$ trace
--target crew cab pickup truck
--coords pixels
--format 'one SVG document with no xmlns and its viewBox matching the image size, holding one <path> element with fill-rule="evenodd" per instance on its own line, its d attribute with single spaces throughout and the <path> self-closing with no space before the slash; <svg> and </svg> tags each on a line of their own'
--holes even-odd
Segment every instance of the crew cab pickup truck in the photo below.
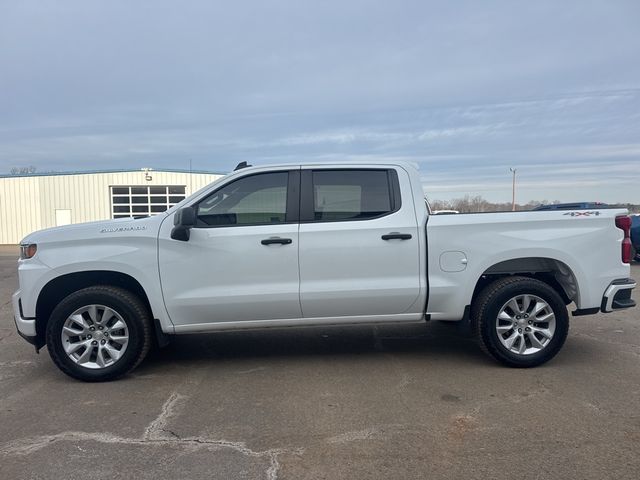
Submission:
<svg viewBox="0 0 640 480">
<path fill-rule="evenodd" d="M 408 164 L 391 164 L 309 164 L 242 168 L 204 188 L 161 215 L 136 219 L 121 219 L 60 227 L 29 234 L 22 243 L 19 264 L 19 289 L 13 296 L 14 317 L 20 334 L 39 349 L 46 345 L 54 362 L 66 374 L 85 381 L 109 380 L 127 373 L 141 362 L 153 341 L 162 344 L 173 335 L 262 328 L 439 321 L 470 321 L 483 348 L 508 367 L 533 367 L 553 358 L 565 342 L 569 328 L 568 305 L 575 304 L 574 315 L 592 314 L 635 306 L 631 298 L 629 222 L 626 210 L 545 211 L 446 215 L 430 215 L 418 171 Z"/>
</svg>

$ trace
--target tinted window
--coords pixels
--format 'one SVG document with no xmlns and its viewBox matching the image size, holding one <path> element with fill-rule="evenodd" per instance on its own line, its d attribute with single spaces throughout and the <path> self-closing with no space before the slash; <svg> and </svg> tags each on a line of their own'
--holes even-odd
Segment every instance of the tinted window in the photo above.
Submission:
<svg viewBox="0 0 640 480">
<path fill-rule="evenodd" d="M 283 172 L 252 175 L 239 179 L 223 187 L 215 192 L 198 204 L 198 226 L 247 225 L 276 224 L 285 222 L 286 210 L 288 173 Z"/>
<path fill-rule="evenodd" d="M 388 174 L 387 170 L 325 170 L 313 172 L 313 188 L 314 220 L 321 221 L 361 220 L 380 216 L 392 212 L 392 199 Z"/>
</svg>

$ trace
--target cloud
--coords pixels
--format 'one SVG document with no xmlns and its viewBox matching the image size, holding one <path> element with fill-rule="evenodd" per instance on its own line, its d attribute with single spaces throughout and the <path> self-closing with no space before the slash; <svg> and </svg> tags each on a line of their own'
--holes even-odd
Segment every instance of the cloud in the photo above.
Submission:
<svg viewBox="0 0 640 480">
<path fill-rule="evenodd" d="M 635 61 L 640 47 L 637 2 L 536 2 L 521 6 L 507 2 L 490 6 L 470 1 L 434 4 L 409 0 L 394 5 L 356 0 L 313 3 L 288 1 L 236 3 L 156 1 L 151 4 L 118 0 L 107 2 L 26 0 L 6 3 L 0 21 L 0 63 L 6 67 L 0 77 L 0 172 L 22 165 L 35 165 L 41 170 L 118 168 L 128 166 L 176 167 L 192 161 L 195 169 L 227 170 L 243 159 L 251 163 L 311 161 L 405 160 L 419 165 L 423 176 L 438 191 L 490 191 L 497 199 L 510 197 L 501 186 L 511 165 L 534 180 L 521 186 L 537 196 L 623 194 L 640 203 L 640 191 L 616 189 L 617 182 L 634 182 L 637 174 L 630 164 L 640 158 L 640 62 Z M 569 175 L 578 191 L 558 190 Z"/>
<path fill-rule="evenodd" d="M 638 167 L 640 164 L 640 143 L 634 143 L 630 144 L 607 144 L 585 145 L 573 145 L 553 147 L 544 150 L 545 154 L 551 157 L 573 158 L 577 158 L 585 160 L 596 159 L 626 157 L 636 158 L 635 166 Z"/>
</svg>

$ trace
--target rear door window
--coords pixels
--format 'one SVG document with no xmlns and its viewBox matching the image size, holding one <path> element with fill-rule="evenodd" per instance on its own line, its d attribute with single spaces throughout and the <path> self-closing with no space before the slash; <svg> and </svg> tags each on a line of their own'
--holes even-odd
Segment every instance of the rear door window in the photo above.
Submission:
<svg viewBox="0 0 640 480">
<path fill-rule="evenodd" d="M 397 179 L 389 170 L 316 170 L 311 173 L 313 198 L 312 207 L 312 221 L 323 222 L 358 220 L 365 220 L 380 217 L 391 213 L 399 208 L 399 200 L 397 206 L 393 190 L 393 180 L 397 183 Z"/>
</svg>

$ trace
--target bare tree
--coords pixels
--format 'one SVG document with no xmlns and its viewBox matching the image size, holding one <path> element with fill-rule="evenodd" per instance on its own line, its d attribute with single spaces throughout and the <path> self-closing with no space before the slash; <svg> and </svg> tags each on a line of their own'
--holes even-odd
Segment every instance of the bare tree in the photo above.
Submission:
<svg viewBox="0 0 640 480">
<path fill-rule="evenodd" d="M 11 175 L 19 175 L 32 174 L 36 172 L 37 168 L 34 166 L 28 166 L 26 167 L 13 167 L 10 172 Z"/>
<path fill-rule="evenodd" d="M 479 195 L 473 196 L 467 194 L 461 198 L 455 198 L 451 200 L 445 200 L 433 199 L 428 201 L 432 210 L 456 210 L 462 213 L 468 213 L 506 211 L 512 211 L 512 206 L 511 202 L 490 202 Z M 550 203 L 548 200 L 536 201 L 532 200 L 525 204 L 516 204 L 516 210 L 531 210 L 540 205 L 545 205 L 551 203 L 556 204 L 560 203 L 557 199 Z"/>
</svg>

